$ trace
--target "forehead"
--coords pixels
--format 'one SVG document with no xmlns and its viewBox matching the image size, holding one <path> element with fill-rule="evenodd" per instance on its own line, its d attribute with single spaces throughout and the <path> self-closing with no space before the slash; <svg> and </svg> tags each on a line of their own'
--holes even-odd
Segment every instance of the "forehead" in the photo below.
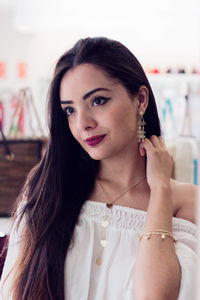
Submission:
<svg viewBox="0 0 200 300">
<path fill-rule="evenodd" d="M 90 64 L 82 64 L 78 66 L 77 66 L 73 69 L 69 70 L 63 77 L 61 81 L 60 88 L 60 94 L 61 98 L 64 97 L 70 97 L 75 96 L 81 93 L 82 94 L 94 88 L 100 87 L 110 87 L 110 88 L 117 83 L 117 79 L 113 79 L 108 77 L 107 73 L 97 66 Z"/>
</svg>

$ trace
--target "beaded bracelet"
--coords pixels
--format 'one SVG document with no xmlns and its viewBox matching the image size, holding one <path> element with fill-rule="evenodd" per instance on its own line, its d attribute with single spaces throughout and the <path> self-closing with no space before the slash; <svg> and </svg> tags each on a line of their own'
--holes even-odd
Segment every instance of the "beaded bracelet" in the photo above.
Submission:
<svg viewBox="0 0 200 300">
<path fill-rule="evenodd" d="M 172 233 L 168 231 L 164 230 L 157 229 L 159 230 L 151 231 L 147 232 L 141 235 L 140 235 L 138 239 L 140 240 L 143 239 L 150 239 L 153 234 L 160 235 L 162 236 L 160 237 L 164 240 L 166 237 L 167 236 L 171 237 L 175 243 L 176 242 L 178 241 L 174 238 Z"/>
</svg>

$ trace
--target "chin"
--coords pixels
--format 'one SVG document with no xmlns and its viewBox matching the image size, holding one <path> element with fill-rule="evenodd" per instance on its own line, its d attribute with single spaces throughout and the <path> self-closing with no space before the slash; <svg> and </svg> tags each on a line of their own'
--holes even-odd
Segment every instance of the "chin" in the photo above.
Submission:
<svg viewBox="0 0 200 300">
<path fill-rule="evenodd" d="M 97 153 L 97 150 L 95 154 L 95 150 L 92 154 L 92 151 L 91 152 L 87 152 L 90 157 L 95 160 L 102 160 L 107 159 L 113 156 L 113 154 L 109 153 L 104 153 L 106 152 L 102 153 Z"/>
<path fill-rule="evenodd" d="M 89 153 L 87 154 L 94 160 L 101 160 L 105 158 L 105 156 L 96 154 L 95 156 L 95 154 L 93 155 Z"/>
</svg>

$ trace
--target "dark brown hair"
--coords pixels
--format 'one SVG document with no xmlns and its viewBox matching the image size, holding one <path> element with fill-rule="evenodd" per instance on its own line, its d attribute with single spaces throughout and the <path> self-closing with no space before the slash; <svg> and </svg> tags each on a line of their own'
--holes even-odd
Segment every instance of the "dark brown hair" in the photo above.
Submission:
<svg viewBox="0 0 200 300">
<path fill-rule="evenodd" d="M 147 124 L 145 128 L 147 138 L 153 135 L 160 135 L 160 124 L 153 92 L 143 69 L 136 57 L 120 42 L 103 37 L 86 38 L 78 40 L 74 46 L 61 56 L 56 65 L 53 78 L 51 82 L 48 97 L 48 114 L 49 138 L 46 150 L 39 164 L 34 167 L 28 175 L 26 182 L 17 200 L 19 203 L 23 193 L 26 194 L 26 203 L 21 211 L 18 226 L 20 226 L 23 218 L 25 220 L 20 241 L 20 253 L 14 269 L 13 300 L 64 300 L 64 284 L 68 284 L 67 278 L 64 279 L 64 264 L 71 241 L 73 246 L 73 232 L 79 216 L 81 208 L 93 188 L 100 161 L 92 159 L 74 138 L 69 130 L 67 117 L 60 105 L 60 83 L 63 75 L 71 69 L 83 63 L 91 63 L 105 71 L 108 76 L 119 81 L 126 89 L 129 95 L 135 95 L 138 91 L 140 86 L 145 85 L 149 92 L 149 103 L 145 113 L 144 118 Z M 16 221 L 16 212 L 13 217 Z"/>
</svg>

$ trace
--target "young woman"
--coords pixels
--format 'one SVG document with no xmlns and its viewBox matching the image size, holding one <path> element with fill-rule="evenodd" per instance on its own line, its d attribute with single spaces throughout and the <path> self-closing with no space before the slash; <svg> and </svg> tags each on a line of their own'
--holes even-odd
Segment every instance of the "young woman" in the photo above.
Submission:
<svg viewBox="0 0 200 300">
<path fill-rule="evenodd" d="M 171 179 L 173 160 L 167 150 L 161 131 L 155 100 L 149 83 L 141 65 L 133 54 L 120 42 L 102 37 L 81 39 L 58 60 L 49 91 L 49 142 L 41 162 L 31 171 L 19 196 L 17 210 L 13 217 L 13 226 L 10 236 L 8 250 L 1 281 L 1 299 L 12 300 L 129 300 L 176 300 L 187 300 L 192 298 L 196 258 L 195 250 L 197 229 L 195 222 L 195 211 L 197 187 L 193 184 L 183 183 Z"/>
</svg>

